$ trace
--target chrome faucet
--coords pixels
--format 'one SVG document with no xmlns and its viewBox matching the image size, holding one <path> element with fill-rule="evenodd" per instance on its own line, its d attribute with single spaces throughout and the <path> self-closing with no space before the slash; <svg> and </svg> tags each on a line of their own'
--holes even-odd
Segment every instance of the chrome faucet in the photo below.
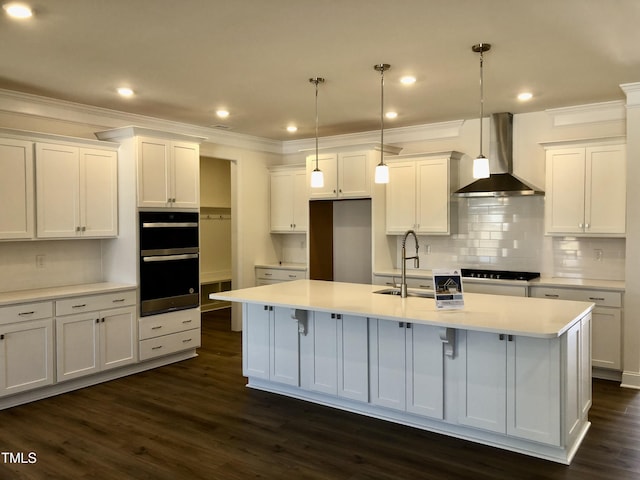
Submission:
<svg viewBox="0 0 640 480">
<path fill-rule="evenodd" d="M 400 294 L 401 298 L 407 298 L 406 267 L 406 261 L 413 259 L 414 261 L 414 268 L 419 268 L 419 260 L 418 251 L 419 247 L 418 240 L 416 234 L 413 230 L 409 230 L 403 235 L 401 257 L 402 255 L 402 266 L 401 277 Z M 406 241 L 409 235 L 413 235 L 415 242 L 415 256 L 409 257 L 406 256 Z"/>
</svg>

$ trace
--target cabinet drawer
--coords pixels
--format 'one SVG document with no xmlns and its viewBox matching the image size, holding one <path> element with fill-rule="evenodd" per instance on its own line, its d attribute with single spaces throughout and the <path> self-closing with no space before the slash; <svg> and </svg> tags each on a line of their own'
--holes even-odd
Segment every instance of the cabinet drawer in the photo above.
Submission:
<svg viewBox="0 0 640 480">
<path fill-rule="evenodd" d="M 186 331 L 180 332 L 140 341 L 139 350 L 140 359 L 141 361 L 189 349 L 200 347 L 201 343 L 201 332 L 200 327 Z"/>
<path fill-rule="evenodd" d="M 259 268 L 259 266 L 256 270 L 256 278 L 259 279 L 270 280 L 287 281 L 291 281 L 299 279 L 303 279 L 307 276 L 304 271 L 296 270 L 279 269 L 265 268 Z"/>
<path fill-rule="evenodd" d="M 101 294 L 62 299 L 55 302 L 55 308 L 56 316 L 60 316 L 91 311 L 95 311 L 124 306 L 135 305 L 136 301 L 136 293 L 134 289 L 128 291 L 124 291 Z"/>
<path fill-rule="evenodd" d="M 419 288 L 424 289 L 433 290 L 433 283 L 432 279 L 428 278 L 407 278 L 407 286 L 410 288 Z"/>
<path fill-rule="evenodd" d="M 30 303 L 0 307 L 0 324 L 7 324 L 29 320 L 48 318 L 53 317 L 53 303 L 49 301 L 50 302 L 42 302 Z"/>
<path fill-rule="evenodd" d="M 201 322 L 200 309 L 190 309 L 139 318 L 139 337 L 141 340 L 148 339 L 196 328 L 200 328 Z"/>
<path fill-rule="evenodd" d="M 569 300 L 589 302 L 595 303 L 597 306 L 612 307 L 622 307 L 622 293 L 613 291 L 604 291 L 592 289 L 571 289 L 547 287 L 540 287 L 536 286 L 530 288 L 532 297 Z"/>
</svg>

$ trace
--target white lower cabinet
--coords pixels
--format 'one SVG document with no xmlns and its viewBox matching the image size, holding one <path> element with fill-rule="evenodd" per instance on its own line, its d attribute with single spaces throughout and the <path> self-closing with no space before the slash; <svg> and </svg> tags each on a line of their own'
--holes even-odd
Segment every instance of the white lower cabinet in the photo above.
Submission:
<svg viewBox="0 0 640 480">
<path fill-rule="evenodd" d="M 199 308 L 194 308 L 161 314 L 141 317 L 138 323 L 140 343 L 139 348 L 139 356 L 142 361 L 200 347 L 201 343 L 201 316 Z"/>
<path fill-rule="evenodd" d="M 367 402 L 369 397 L 368 366 L 367 318 L 326 312 L 308 312 L 307 323 L 300 333 L 300 362 L 301 388 L 359 401 Z"/>
<path fill-rule="evenodd" d="M 371 399 L 372 404 L 404 411 L 428 417 L 440 419 L 444 419 L 444 357 L 442 341 L 439 327 L 376 319 L 369 319 L 369 332 Z"/>
<path fill-rule="evenodd" d="M 35 388 L 50 385 L 54 382 L 53 355 L 54 348 L 53 341 L 53 318 L 48 318 L 34 320 L 30 320 L 0 326 L 0 396 L 8 395 Z M 50 301 L 49 303 L 49 316 L 52 310 Z"/>
<path fill-rule="evenodd" d="M 247 345 L 251 348 L 243 348 L 243 372 L 245 376 L 264 379 L 295 386 L 299 386 L 299 343 L 298 320 L 292 316 L 293 309 L 254 304 L 243 304 L 243 345 Z"/>
<path fill-rule="evenodd" d="M 57 381 L 63 381 L 130 364 L 137 362 L 137 329 L 135 301 L 135 291 L 70 298 L 55 302 L 56 314 L 56 339 Z M 114 308 L 107 308 L 114 305 L 119 305 Z"/>
<path fill-rule="evenodd" d="M 559 338 L 547 339 L 460 330 L 458 337 L 458 416 L 458 423 L 465 425 L 507 435 L 554 445 L 560 445 L 561 437 L 560 421 L 562 408 L 560 387 L 561 377 L 561 342 Z"/>
</svg>

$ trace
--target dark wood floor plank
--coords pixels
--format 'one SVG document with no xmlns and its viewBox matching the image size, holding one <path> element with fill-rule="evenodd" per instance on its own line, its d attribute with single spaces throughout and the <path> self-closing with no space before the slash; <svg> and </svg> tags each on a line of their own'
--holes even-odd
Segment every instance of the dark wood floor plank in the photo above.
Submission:
<svg viewBox="0 0 640 480">
<path fill-rule="evenodd" d="M 561 480 L 640 479 L 640 392 L 621 388 L 613 382 L 594 381 L 594 403 L 590 415 L 593 425 L 570 467 L 338 410 L 246 388 L 241 372 L 241 334 L 231 331 L 228 310 L 203 315 L 203 343 L 198 358 L 0 412 L 0 450 L 7 452 L 37 452 L 37 464 L 11 464 L 0 462 L 0 479 L 199 479 L 218 480 L 273 479 L 348 480 L 447 479 Z"/>
</svg>

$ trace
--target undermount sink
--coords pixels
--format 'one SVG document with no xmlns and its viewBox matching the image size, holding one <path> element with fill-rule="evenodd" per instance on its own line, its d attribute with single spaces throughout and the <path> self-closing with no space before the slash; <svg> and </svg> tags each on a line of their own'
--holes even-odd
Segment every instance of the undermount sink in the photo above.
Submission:
<svg viewBox="0 0 640 480">
<path fill-rule="evenodd" d="M 428 291 L 412 289 L 407 291 L 407 297 L 435 298 L 433 291 Z M 378 294 L 401 296 L 400 295 L 400 288 L 388 288 L 386 289 L 379 290 L 372 292 Z"/>
</svg>

